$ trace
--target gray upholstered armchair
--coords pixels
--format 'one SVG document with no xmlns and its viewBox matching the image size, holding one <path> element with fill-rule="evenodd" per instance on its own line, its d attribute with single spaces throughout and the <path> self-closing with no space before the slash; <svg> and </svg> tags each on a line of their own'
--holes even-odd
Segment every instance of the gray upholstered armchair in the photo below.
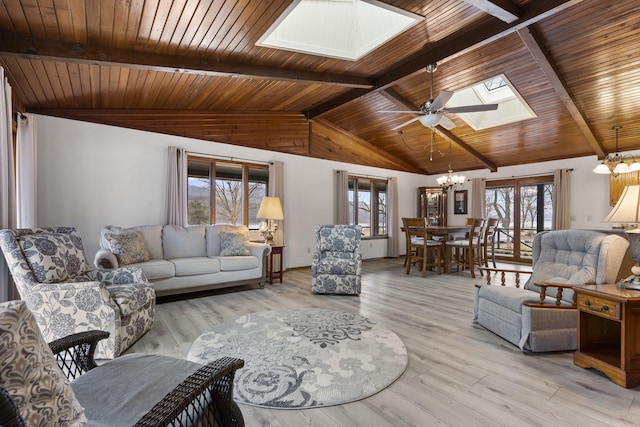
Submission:
<svg viewBox="0 0 640 427">
<path fill-rule="evenodd" d="M 323 294 L 342 294 L 359 295 L 361 288 L 361 273 L 362 257 L 360 249 L 361 233 L 361 227 L 350 225 L 321 225 L 315 227 L 316 239 L 316 248 L 313 254 L 312 265 L 312 292 Z"/>
<path fill-rule="evenodd" d="M 491 285 L 475 286 L 474 321 L 525 351 L 540 352 L 574 350 L 576 346 L 576 313 L 573 286 L 583 284 L 593 284 L 614 283 L 628 246 L 627 240 L 619 236 L 590 230 L 560 230 L 538 233 L 533 243 L 533 262 L 531 275 L 523 288 L 502 285 Z M 484 268 L 489 273 L 501 271 L 500 269 Z"/>
<path fill-rule="evenodd" d="M 34 314 L 44 337 L 48 342 L 79 332 L 90 330 L 100 330 L 108 332 L 111 336 L 99 343 L 96 355 L 100 358 L 113 358 L 122 353 L 153 326 L 155 307 L 155 293 L 141 269 L 136 267 L 125 267 L 113 270 L 92 270 L 85 257 L 80 232 L 75 228 L 56 228 L 0 230 L 0 245 L 20 296 Z"/>
</svg>

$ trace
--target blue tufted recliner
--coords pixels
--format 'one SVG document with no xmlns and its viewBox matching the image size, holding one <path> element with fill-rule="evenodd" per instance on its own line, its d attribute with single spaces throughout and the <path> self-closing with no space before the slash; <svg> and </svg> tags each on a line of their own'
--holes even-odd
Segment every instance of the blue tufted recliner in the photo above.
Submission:
<svg viewBox="0 0 640 427">
<path fill-rule="evenodd" d="M 485 328 L 515 345 L 525 352 L 542 352 L 576 350 L 576 339 L 577 317 L 572 285 L 614 283 L 629 243 L 622 237 L 597 231 L 572 229 L 543 232 L 536 234 L 533 243 L 533 268 L 529 279 L 522 288 L 510 286 L 491 285 L 475 286 L 474 321 Z M 565 288 L 562 293 L 553 283 Z M 501 269 L 484 268 L 489 272 Z M 539 285 L 546 289 L 543 293 Z"/>
<path fill-rule="evenodd" d="M 317 294 L 340 294 L 359 295 L 361 288 L 361 275 L 362 257 L 360 249 L 361 233 L 361 226 L 345 225 L 321 225 L 315 227 L 316 239 L 316 248 L 313 254 L 312 267 L 312 293 Z"/>
</svg>

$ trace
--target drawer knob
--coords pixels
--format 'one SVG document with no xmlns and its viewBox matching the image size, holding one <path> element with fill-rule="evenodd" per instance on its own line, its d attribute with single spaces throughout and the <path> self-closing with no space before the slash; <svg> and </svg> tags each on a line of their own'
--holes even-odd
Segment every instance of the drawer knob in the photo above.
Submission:
<svg viewBox="0 0 640 427">
<path fill-rule="evenodd" d="M 595 308 L 591 307 L 591 304 L 589 300 L 587 300 L 586 299 L 585 304 L 590 311 L 599 312 L 604 312 L 609 311 L 609 307 L 606 305 L 604 305 L 600 308 Z"/>
</svg>

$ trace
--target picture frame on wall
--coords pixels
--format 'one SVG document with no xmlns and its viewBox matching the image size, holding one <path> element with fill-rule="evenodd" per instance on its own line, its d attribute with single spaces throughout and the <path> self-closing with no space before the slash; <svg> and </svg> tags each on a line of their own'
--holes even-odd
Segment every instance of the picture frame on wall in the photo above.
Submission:
<svg viewBox="0 0 640 427">
<path fill-rule="evenodd" d="M 467 202 L 468 190 L 455 190 L 454 193 L 454 214 L 467 214 Z"/>
</svg>

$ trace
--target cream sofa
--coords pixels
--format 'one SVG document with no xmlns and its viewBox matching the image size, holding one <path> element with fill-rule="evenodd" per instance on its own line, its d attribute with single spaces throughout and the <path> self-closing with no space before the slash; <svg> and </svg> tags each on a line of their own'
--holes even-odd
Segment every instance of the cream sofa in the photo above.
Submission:
<svg viewBox="0 0 640 427">
<path fill-rule="evenodd" d="M 147 225 L 128 228 L 109 226 L 103 228 L 100 237 L 100 248 L 95 257 L 94 264 L 99 268 L 117 268 L 124 263 L 141 268 L 159 296 L 256 283 L 263 287 L 266 282 L 266 259 L 271 250 L 269 244 L 249 242 L 249 233 L 246 226 L 235 226 L 224 224 L 182 227 L 173 225 Z M 140 244 L 140 236 L 145 243 Z"/>
</svg>

